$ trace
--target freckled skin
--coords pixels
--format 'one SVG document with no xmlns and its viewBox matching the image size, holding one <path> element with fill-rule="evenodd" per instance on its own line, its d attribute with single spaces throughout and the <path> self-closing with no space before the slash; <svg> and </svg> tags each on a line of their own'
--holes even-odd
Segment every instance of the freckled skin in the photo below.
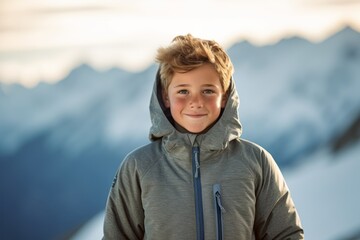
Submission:
<svg viewBox="0 0 360 240">
<path fill-rule="evenodd" d="M 226 96 L 223 90 L 220 80 L 219 75 L 211 64 L 206 64 L 189 72 L 183 73 L 175 73 L 168 88 L 167 94 L 162 97 L 167 108 L 170 108 L 171 114 L 176 123 L 190 132 L 195 133 L 199 133 L 203 131 L 217 120 L 221 112 L 221 108 L 224 108 L 226 103 Z"/>
</svg>

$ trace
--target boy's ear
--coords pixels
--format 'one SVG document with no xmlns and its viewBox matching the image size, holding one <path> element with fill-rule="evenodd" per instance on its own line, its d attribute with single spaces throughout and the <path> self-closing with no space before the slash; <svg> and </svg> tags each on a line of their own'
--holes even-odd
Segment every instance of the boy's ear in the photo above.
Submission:
<svg viewBox="0 0 360 240">
<path fill-rule="evenodd" d="M 228 94 L 226 92 L 222 97 L 221 104 L 221 108 L 225 108 L 228 98 Z"/>
<path fill-rule="evenodd" d="M 164 105 L 166 108 L 170 108 L 170 104 L 168 96 L 166 92 L 164 90 L 162 93 L 162 97 Z"/>
</svg>

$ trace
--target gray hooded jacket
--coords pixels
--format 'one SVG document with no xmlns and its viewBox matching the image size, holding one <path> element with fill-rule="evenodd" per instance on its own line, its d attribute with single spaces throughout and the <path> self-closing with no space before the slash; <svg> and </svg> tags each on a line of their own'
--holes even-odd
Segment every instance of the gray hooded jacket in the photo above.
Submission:
<svg viewBox="0 0 360 240">
<path fill-rule="evenodd" d="M 174 239 L 178 240 L 201 239 L 303 239 L 303 230 L 288 188 L 280 171 L 272 157 L 267 151 L 255 144 L 240 138 L 241 128 L 238 116 L 238 96 L 233 80 L 230 87 L 227 104 L 220 118 L 206 133 L 196 135 L 175 130 L 170 115 L 163 105 L 160 90 L 159 75 L 157 75 L 150 104 L 150 112 L 152 124 L 150 131 L 150 138 L 152 142 L 129 153 L 121 164 L 108 197 L 104 226 L 104 239 Z"/>
</svg>

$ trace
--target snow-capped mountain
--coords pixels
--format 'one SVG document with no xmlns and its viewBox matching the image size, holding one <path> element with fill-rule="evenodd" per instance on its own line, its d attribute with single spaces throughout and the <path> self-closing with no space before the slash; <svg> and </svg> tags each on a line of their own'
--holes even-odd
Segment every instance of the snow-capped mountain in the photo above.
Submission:
<svg viewBox="0 0 360 240">
<path fill-rule="evenodd" d="M 0 237 L 7 239 L 33 238 L 38 239 L 63 238 L 104 208 L 107 194 L 113 176 L 124 155 L 135 147 L 146 143 L 150 123 L 148 106 L 157 65 L 152 65 L 143 72 L 131 73 L 114 68 L 107 71 L 98 71 L 87 65 L 81 65 L 73 70 L 66 78 L 53 85 L 41 84 L 30 90 L 17 85 L 0 85 L 0 191 L 2 196 L 0 202 Z M 272 153 L 282 169 L 301 173 L 303 159 L 310 159 L 307 163 L 318 162 L 316 152 L 328 147 L 357 119 L 360 113 L 360 34 L 350 28 L 346 28 L 320 43 L 312 43 L 296 37 L 283 40 L 273 45 L 256 47 L 247 42 L 240 42 L 227 50 L 235 66 L 234 76 L 241 100 L 240 115 L 244 130 L 243 136 L 262 145 Z M 301 181 L 289 178 L 290 186 L 295 181 L 294 188 L 301 189 Z"/>
<path fill-rule="evenodd" d="M 12 85 L 2 87 L 3 93 L 0 109 L 2 116 L 0 123 L 0 134 L 5 137 L 0 139 L 0 151 L 4 153 L 12 153 L 17 151 L 27 140 L 45 129 L 52 129 L 53 135 L 50 142 L 56 144 L 65 140 L 58 138 L 71 136 L 72 142 L 68 142 L 67 146 L 71 148 L 81 147 L 86 142 L 94 141 L 100 137 L 107 138 L 111 143 L 111 138 L 120 138 L 124 135 L 118 131 L 127 131 L 127 137 L 132 129 L 127 126 L 132 121 L 126 121 L 139 115 L 133 114 L 127 106 L 142 106 L 139 110 L 142 118 L 147 116 L 145 104 L 149 99 L 153 77 L 149 76 L 155 71 L 153 67 L 142 73 L 132 74 L 114 68 L 105 72 L 99 72 L 84 64 L 73 70 L 66 78 L 55 85 L 42 84 L 31 90 Z M 78 119 L 84 121 L 75 132 L 68 128 L 69 134 L 64 134 L 63 128 L 56 132 L 55 126 L 66 119 Z M 101 125 L 101 129 L 95 132 L 94 136 L 90 136 L 91 130 Z M 86 132 L 87 139 L 83 138 L 81 131 Z M 83 118 L 89 114 L 91 118 Z M 80 139 L 77 139 L 76 134 L 79 134 Z M 123 129 L 119 130 L 119 124 Z"/>
<path fill-rule="evenodd" d="M 310 152 L 328 141 L 333 137 L 340 133 L 357 117 L 360 110 L 360 35 L 349 27 L 316 45 L 303 39 L 295 38 L 284 40 L 274 45 L 257 48 L 245 43 L 240 43 L 229 49 L 230 56 L 234 61 L 236 78 L 241 101 L 240 114 L 244 128 L 244 136 L 257 141 L 261 141 L 264 146 L 272 150 L 278 162 L 283 165 L 292 161 L 306 152 Z"/>
<path fill-rule="evenodd" d="M 138 74 L 131 74 L 115 69 L 101 73 L 84 64 L 75 69 L 66 78 L 55 85 L 42 84 L 31 90 L 16 86 L 2 86 L 2 95 L 0 99 L 0 189 L 2 195 L 0 209 L 0 236 L 6 239 L 47 239 L 63 235 L 80 225 L 103 207 L 115 171 L 125 154 L 133 148 L 146 142 L 150 122 L 147 104 L 149 100 L 156 68 L 152 67 Z"/>
</svg>

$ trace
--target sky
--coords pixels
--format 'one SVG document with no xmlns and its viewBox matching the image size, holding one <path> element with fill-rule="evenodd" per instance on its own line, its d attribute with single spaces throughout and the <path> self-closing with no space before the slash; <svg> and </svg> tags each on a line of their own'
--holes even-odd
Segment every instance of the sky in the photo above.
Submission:
<svg viewBox="0 0 360 240">
<path fill-rule="evenodd" d="M 300 36 L 315 42 L 319 42 L 345 26 L 350 26 L 360 32 L 360 0 L 195 0 L 104 0 L 100 1 L 96 0 L 0 0 L 0 82 L 5 84 L 18 83 L 28 87 L 34 87 L 40 82 L 54 83 L 65 77 L 72 68 L 84 63 L 89 64 L 99 70 L 104 70 L 114 67 L 119 67 L 134 72 L 143 70 L 153 63 L 156 51 L 159 47 L 168 45 L 175 36 L 190 33 L 197 37 L 215 40 L 226 48 L 237 42 L 245 40 L 259 46 L 275 43 L 281 39 L 293 36 Z"/>
</svg>

